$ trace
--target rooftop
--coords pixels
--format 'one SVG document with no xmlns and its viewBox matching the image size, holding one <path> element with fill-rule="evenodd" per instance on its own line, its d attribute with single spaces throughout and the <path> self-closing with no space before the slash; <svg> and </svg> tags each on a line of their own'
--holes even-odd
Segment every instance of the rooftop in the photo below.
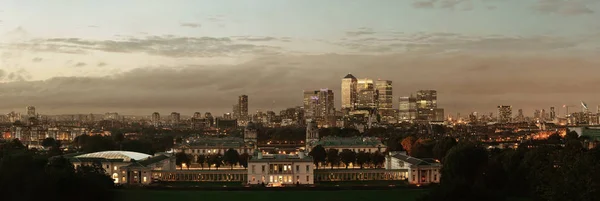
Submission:
<svg viewBox="0 0 600 201">
<path fill-rule="evenodd" d="M 312 157 L 308 156 L 303 156 L 305 157 L 301 158 L 297 155 L 279 154 L 266 154 L 268 155 L 263 155 L 261 159 L 254 157 L 250 159 L 250 162 L 288 162 L 286 161 L 293 162 L 311 162 L 313 161 Z"/>
<path fill-rule="evenodd" d="M 392 156 L 393 157 L 411 164 L 412 165 L 421 166 L 425 166 L 429 165 L 433 166 L 437 166 L 441 165 L 437 160 L 428 158 L 426 159 L 421 159 L 413 157 L 400 153 L 399 153 Z"/>
<path fill-rule="evenodd" d="M 125 151 L 104 151 L 102 152 L 97 152 L 79 155 L 78 156 L 74 156 L 74 158 L 90 158 L 111 159 L 118 159 L 126 161 L 130 161 L 132 159 L 138 161 L 146 159 L 152 156 L 147 154 L 137 152 Z"/>
<path fill-rule="evenodd" d="M 348 78 L 355 79 L 357 78 L 355 77 L 351 74 L 350 73 L 348 74 L 343 78 L 346 79 Z"/>
</svg>

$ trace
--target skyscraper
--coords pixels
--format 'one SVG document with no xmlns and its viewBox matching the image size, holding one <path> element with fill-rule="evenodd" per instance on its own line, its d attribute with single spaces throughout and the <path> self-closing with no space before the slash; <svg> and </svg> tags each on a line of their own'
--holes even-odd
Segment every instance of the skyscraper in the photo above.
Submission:
<svg viewBox="0 0 600 201">
<path fill-rule="evenodd" d="M 422 120 L 427 120 L 431 121 L 435 118 L 435 114 L 434 109 L 438 108 L 437 107 L 437 91 L 433 90 L 420 90 L 418 91 L 417 92 L 416 102 L 417 108 L 417 119 Z"/>
<path fill-rule="evenodd" d="M 307 119 L 315 120 L 318 124 L 322 126 L 327 127 L 335 126 L 335 119 L 334 96 L 333 91 L 328 89 L 320 89 L 322 90 L 310 91 L 304 91 L 304 101 L 303 99 L 306 120 Z"/>
<path fill-rule="evenodd" d="M 240 95 L 238 101 L 240 117 L 243 120 L 248 120 L 248 96 L 246 95 Z"/>
<path fill-rule="evenodd" d="M 555 107 L 551 107 L 550 110 L 550 120 L 555 120 L 556 118 L 556 116 Z"/>
<path fill-rule="evenodd" d="M 412 97 L 400 97 L 399 100 L 399 108 L 398 121 L 412 121 L 416 119 L 417 109 L 416 102 L 416 98 Z"/>
<path fill-rule="evenodd" d="M 372 79 L 365 78 L 363 79 L 358 79 L 357 82 L 357 108 L 366 109 L 376 109 L 378 104 L 378 93 L 375 87 L 374 83 Z"/>
<path fill-rule="evenodd" d="M 160 114 L 158 112 L 154 112 L 152 115 L 151 120 L 154 127 L 158 127 L 160 124 Z"/>
<path fill-rule="evenodd" d="M 197 119 L 201 119 L 202 117 L 201 113 L 200 112 L 196 112 L 194 113 L 192 118 Z"/>
<path fill-rule="evenodd" d="M 172 112 L 170 116 L 171 123 L 172 125 L 176 125 L 179 124 L 180 120 L 180 113 L 174 112 Z"/>
<path fill-rule="evenodd" d="M 341 101 L 342 109 L 351 110 L 353 110 L 357 101 L 357 80 L 352 74 L 348 74 L 342 79 L 341 94 Z"/>
<path fill-rule="evenodd" d="M 393 106 L 392 85 L 392 81 L 388 80 L 377 80 L 375 85 L 378 93 L 378 109 L 380 113 L 383 116 L 389 116 L 393 114 Z"/>
<path fill-rule="evenodd" d="M 508 123 L 512 122 L 512 106 L 511 106 L 502 105 L 497 107 L 498 109 L 498 122 L 501 123 Z"/>
</svg>

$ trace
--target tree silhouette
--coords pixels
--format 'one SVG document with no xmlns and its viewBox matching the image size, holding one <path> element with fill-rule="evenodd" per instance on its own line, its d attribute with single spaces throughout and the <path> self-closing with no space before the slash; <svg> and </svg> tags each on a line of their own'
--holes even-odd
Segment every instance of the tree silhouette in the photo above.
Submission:
<svg viewBox="0 0 600 201">
<path fill-rule="evenodd" d="M 327 162 L 331 165 L 331 169 L 333 169 L 333 166 L 336 165 L 336 166 L 339 165 L 340 159 L 338 152 L 340 152 L 336 149 L 332 149 L 334 148 L 327 150 Z"/>
<path fill-rule="evenodd" d="M 226 164 L 230 165 L 231 169 L 233 169 L 233 166 L 237 164 L 239 160 L 240 155 L 239 154 L 237 151 L 231 148 L 224 153 L 223 160 Z"/>
<path fill-rule="evenodd" d="M 360 151 L 360 152 L 356 154 L 356 162 L 360 167 L 362 170 L 364 165 L 365 164 L 369 163 L 370 158 L 369 154 L 363 151 Z"/>
<path fill-rule="evenodd" d="M 183 168 L 183 164 L 186 164 L 188 168 L 189 169 L 191 158 L 190 160 L 190 156 L 183 152 L 179 152 L 175 154 L 176 161 L 176 165 L 181 167 L 179 168 L 181 169 Z"/>
<path fill-rule="evenodd" d="M 239 162 L 240 166 L 245 167 L 243 168 L 247 168 L 248 166 L 248 161 L 250 158 L 249 154 L 248 153 L 244 153 L 239 156 Z"/>
<path fill-rule="evenodd" d="M 197 164 L 198 162 L 201 167 L 202 170 L 204 166 L 204 164 L 206 161 L 206 156 L 204 155 L 198 155 L 196 158 Z"/>
<path fill-rule="evenodd" d="M 346 167 L 345 166 L 346 170 L 351 163 L 355 163 L 357 157 L 355 152 L 349 149 L 343 149 L 341 153 L 339 153 L 340 158 L 343 163 L 344 163 Z"/>
<path fill-rule="evenodd" d="M 326 162 L 327 154 L 327 153 L 324 148 L 320 145 L 318 145 L 314 147 L 309 154 L 309 155 L 313 157 L 313 161 L 317 168 L 317 169 L 319 168 L 319 164 L 322 163 Z"/>
</svg>

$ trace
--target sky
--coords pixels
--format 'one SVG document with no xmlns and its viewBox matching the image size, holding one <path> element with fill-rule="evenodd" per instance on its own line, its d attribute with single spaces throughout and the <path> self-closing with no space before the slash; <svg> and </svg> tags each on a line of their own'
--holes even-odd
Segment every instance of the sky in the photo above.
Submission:
<svg viewBox="0 0 600 201">
<path fill-rule="evenodd" d="M 0 0 L 0 113 L 24 112 L 26 105 L 35 105 L 39 113 L 45 114 L 118 112 L 124 114 L 148 115 L 154 112 L 169 113 L 175 111 L 187 116 L 197 112 L 211 112 L 217 115 L 229 112 L 240 94 L 248 94 L 250 111 L 278 110 L 302 105 L 302 90 L 332 89 L 336 95 L 336 108 L 340 107 L 341 79 L 349 72 L 359 78 L 385 79 L 393 81 L 395 106 L 399 96 L 407 96 L 421 89 L 438 89 L 438 103 L 449 115 L 494 112 L 497 105 L 512 105 L 515 110 L 522 108 L 528 116 L 533 110 L 566 105 L 578 106 L 584 100 L 593 110 L 600 104 L 599 86 L 600 61 L 600 0 L 270 0 L 126 0 L 57 0 L 47 1 L 25 0 Z"/>
</svg>

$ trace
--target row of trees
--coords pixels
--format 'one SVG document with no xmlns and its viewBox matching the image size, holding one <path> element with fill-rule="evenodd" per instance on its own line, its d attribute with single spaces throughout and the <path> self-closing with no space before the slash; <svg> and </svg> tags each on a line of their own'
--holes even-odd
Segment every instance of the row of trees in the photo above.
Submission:
<svg viewBox="0 0 600 201">
<path fill-rule="evenodd" d="M 248 166 L 248 161 L 250 157 L 247 153 L 239 154 L 236 150 L 232 149 L 228 149 L 223 155 L 219 154 L 205 155 L 200 155 L 194 156 L 187 154 L 183 152 L 176 153 L 175 158 L 176 156 L 176 164 L 182 168 L 184 163 L 189 168 L 192 163 L 193 159 L 200 165 L 203 170 L 206 163 L 209 169 L 213 166 L 217 169 L 223 165 L 228 165 L 232 170 L 234 166 L 239 165 L 245 168 Z"/>
<path fill-rule="evenodd" d="M 87 200 L 108 201 L 113 200 L 112 189 L 114 185 L 113 180 L 105 173 L 103 168 L 98 163 L 91 166 L 81 166 L 76 169 L 67 159 L 61 156 L 52 156 L 62 154 L 28 149 L 17 139 L 7 142 L 0 142 L 0 187 L 2 194 L 2 200 L 6 200 L 10 201 L 15 200 L 23 201 L 36 200 L 59 200 L 72 201 Z M 52 151 L 52 148 L 55 144 L 49 146 Z M 54 151 L 60 151 L 59 148 Z"/>
<path fill-rule="evenodd" d="M 349 149 L 344 149 L 340 152 L 336 149 L 325 150 L 321 145 L 317 145 L 311 151 L 309 155 L 313 157 L 314 163 L 318 169 L 320 164 L 329 164 L 332 170 L 334 166 L 338 166 L 343 163 L 347 169 L 350 164 L 361 166 L 360 167 L 361 169 L 366 166 L 375 167 L 375 168 L 382 167 L 385 160 L 385 155 L 379 152 L 372 153 L 368 153 L 363 151 L 357 153 Z"/>
<path fill-rule="evenodd" d="M 111 136 L 104 136 L 96 135 L 92 136 L 86 135 L 82 135 L 77 137 L 73 140 L 73 144 L 79 151 L 88 153 L 93 152 L 112 150 L 119 150 L 139 152 L 153 155 L 152 154 L 165 151 L 173 147 L 174 137 L 169 135 L 164 136 L 146 137 L 142 137 L 138 139 L 125 139 L 122 133 L 117 133 Z"/>
<path fill-rule="evenodd" d="M 600 195 L 600 147 L 589 149 L 584 148 L 582 141 L 575 133 L 570 133 L 563 138 L 555 136 L 548 140 L 534 143 L 523 143 L 516 149 L 497 149 L 487 150 L 481 144 L 466 142 L 462 142 L 450 149 L 444 160 L 441 175 L 441 183 L 426 196 L 420 199 L 433 201 L 442 200 L 496 200 L 501 201 L 511 197 L 518 197 L 533 200 L 562 201 L 573 200 L 597 200 Z"/>
</svg>

